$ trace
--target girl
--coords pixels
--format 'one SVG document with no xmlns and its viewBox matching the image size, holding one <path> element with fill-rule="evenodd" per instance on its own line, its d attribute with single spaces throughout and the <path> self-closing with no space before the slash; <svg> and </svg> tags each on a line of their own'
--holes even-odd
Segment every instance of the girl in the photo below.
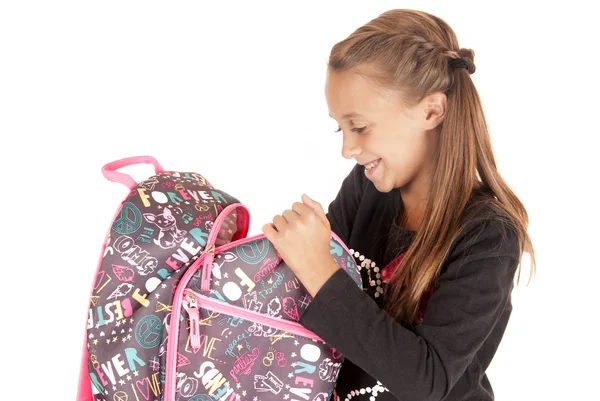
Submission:
<svg viewBox="0 0 600 401">
<path fill-rule="evenodd" d="M 347 357 L 337 380 L 337 400 L 494 400 L 493 391 L 485 373 L 500 343 L 511 312 L 511 289 L 523 252 L 529 252 L 534 268 L 533 248 L 527 232 L 528 213 L 497 170 L 481 102 L 470 76 L 475 70 L 473 50 L 460 48 L 454 33 L 446 21 L 425 12 L 401 9 L 385 12 L 334 46 L 330 54 L 325 90 L 330 116 L 338 122 L 343 138 L 342 155 L 358 162 L 345 180 L 326 214 L 320 204 L 306 196 L 262 229 L 314 299 L 299 321 Z M 329 254 L 330 229 L 349 246 L 361 267 L 363 290 L 359 289 Z"/>
</svg>

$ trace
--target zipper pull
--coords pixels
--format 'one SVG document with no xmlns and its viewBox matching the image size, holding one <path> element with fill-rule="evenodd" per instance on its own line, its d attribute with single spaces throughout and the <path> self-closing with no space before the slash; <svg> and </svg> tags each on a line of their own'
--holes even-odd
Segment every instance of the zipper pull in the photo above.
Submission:
<svg viewBox="0 0 600 401">
<path fill-rule="evenodd" d="M 185 295 L 189 305 L 188 312 L 190 319 L 190 344 L 195 354 L 201 347 L 199 327 L 199 314 L 197 300 L 194 294 L 188 293 Z"/>
</svg>

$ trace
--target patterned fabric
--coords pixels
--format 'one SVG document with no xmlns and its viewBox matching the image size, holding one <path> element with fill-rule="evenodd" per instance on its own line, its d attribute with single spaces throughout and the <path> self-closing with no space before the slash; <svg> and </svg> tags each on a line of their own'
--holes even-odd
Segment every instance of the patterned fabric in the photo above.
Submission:
<svg viewBox="0 0 600 401">
<path fill-rule="evenodd" d="M 198 173 L 170 172 L 157 174 L 136 185 L 119 207 L 106 238 L 91 295 L 87 331 L 87 349 L 88 371 L 93 398 L 98 401 L 186 400 L 190 401 L 241 400 L 259 401 L 297 399 L 324 401 L 330 398 L 344 357 L 297 323 L 312 300 L 288 266 L 284 264 L 273 246 L 263 235 L 247 238 L 249 216 L 236 198 L 214 188 Z M 361 286 L 360 273 L 345 245 L 334 235 L 331 240 L 331 256 Z M 202 274 L 206 264 L 210 272 L 209 290 L 202 291 Z"/>
</svg>

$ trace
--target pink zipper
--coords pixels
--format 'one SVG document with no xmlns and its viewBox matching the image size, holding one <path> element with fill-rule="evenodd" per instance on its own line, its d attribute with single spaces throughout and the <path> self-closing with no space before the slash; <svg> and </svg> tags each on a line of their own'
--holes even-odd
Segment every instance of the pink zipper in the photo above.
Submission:
<svg viewBox="0 0 600 401">
<path fill-rule="evenodd" d="M 197 301 L 195 295 L 193 294 L 186 293 L 186 298 L 189 304 L 188 313 L 190 317 L 190 344 L 195 353 L 201 348 L 200 336 L 199 313 Z"/>
<path fill-rule="evenodd" d="M 187 299 L 191 300 L 197 305 L 202 308 L 234 317 L 240 317 L 245 320 L 258 323 L 262 325 L 267 326 L 299 336 L 318 341 L 324 341 L 311 331 L 305 328 L 301 324 L 295 322 L 269 316 L 207 297 L 197 293 L 187 288 L 184 293 Z M 199 323 L 197 327 L 191 328 L 192 340 L 194 335 L 197 335 L 197 341 L 200 342 Z"/>
<path fill-rule="evenodd" d="M 223 222 L 230 214 L 232 210 L 238 209 L 244 209 L 249 216 L 249 210 L 243 205 L 239 203 L 235 203 L 228 206 L 219 213 L 213 224 L 213 229 L 211 230 L 207 239 L 207 248 L 205 251 L 206 255 L 204 261 L 201 282 L 201 289 L 204 293 L 210 290 L 210 280 L 215 253 L 215 242 Z M 243 238 L 242 241 L 247 241 L 247 238 Z"/>
<path fill-rule="evenodd" d="M 171 325 L 169 329 L 169 336 L 167 346 L 166 369 L 164 392 L 164 401 L 176 401 L 176 372 L 177 350 L 180 321 L 179 320 L 183 299 L 183 295 L 189 282 L 197 270 L 198 266 L 207 266 L 202 273 L 202 277 L 208 269 L 208 282 L 210 282 L 210 272 L 212 269 L 212 265 L 208 266 L 208 261 L 212 261 L 215 255 L 217 255 L 241 244 L 265 238 L 265 234 L 260 234 L 249 237 L 240 239 L 219 247 L 212 253 L 207 254 L 203 253 L 188 269 L 179 282 L 175 292 L 172 307 Z M 331 232 L 332 237 L 339 242 L 349 255 L 351 254 L 348 248 L 334 232 Z M 211 230 L 209 234 L 209 238 L 214 240 L 214 236 Z M 254 313 L 241 308 L 243 313 Z M 316 338 L 314 334 L 310 332 L 309 337 Z M 265 323 L 267 326 L 274 323 L 270 319 L 269 323 Z M 215 221 L 221 217 L 221 212 Z M 259 319 L 266 318 L 260 315 Z M 233 306 L 229 305 L 230 308 L 236 308 Z M 211 243 L 207 240 L 207 245 Z M 208 298 L 212 302 L 218 302 L 212 300 Z M 306 330 L 301 326 L 301 330 Z M 299 334 L 305 336 L 305 334 Z"/>
</svg>

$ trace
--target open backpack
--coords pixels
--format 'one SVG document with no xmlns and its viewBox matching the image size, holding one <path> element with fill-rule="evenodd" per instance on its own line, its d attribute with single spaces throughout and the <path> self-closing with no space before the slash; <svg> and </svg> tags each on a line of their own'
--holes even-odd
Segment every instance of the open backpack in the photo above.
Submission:
<svg viewBox="0 0 600 401">
<path fill-rule="evenodd" d="M 249 401 L 292 400 L 326 401 L 331 397 L 344 356 L 298 323 L 312 298 L 263 234 L 247 237 L 251 213 L 238 199 L 213 186 L 200 173 L 165 171 L 155 158 L 148 156 L 138 156 L 115 161 L 104 166 L 101 171 L 108 180 L 125 184 L 130 191 L 117 209 L 103 243 L 91 290 L 79 379 L 77 401 L 197 401 L 236 400 Z M 336 263 L 353 278 L 357 286 L 361 286 L 360 273 L 346 245 L 332 232 L 329 250 Z M 154 165 L 155 174 L 140 183 L 118 169 L 141 163 Z"/>
</svg>

